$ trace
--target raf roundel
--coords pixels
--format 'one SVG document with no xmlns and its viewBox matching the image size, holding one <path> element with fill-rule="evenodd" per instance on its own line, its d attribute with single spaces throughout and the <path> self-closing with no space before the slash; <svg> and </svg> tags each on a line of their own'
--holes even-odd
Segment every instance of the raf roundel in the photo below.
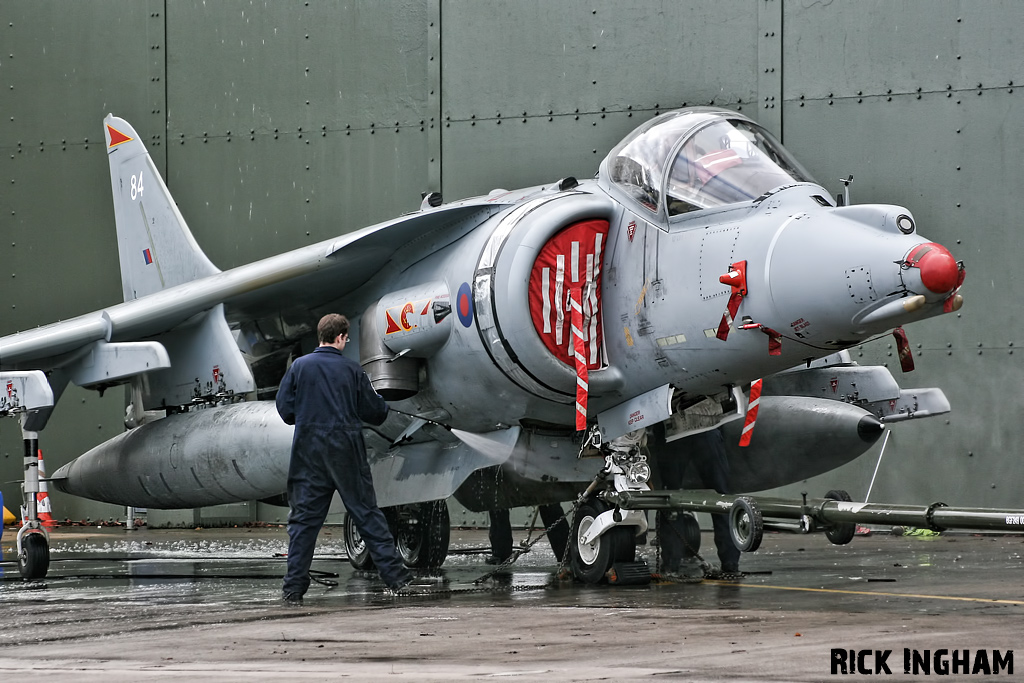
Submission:
<svg viewBox="0 0 1024 683">
<path fill-rule="evenodd" d="M 473 322 L 473 305 L 470 284 L 463 282 L 460 288 L 457 297 L 456 306 L 459 319 L 463 326 L 469 328 Z"/>
</svg>

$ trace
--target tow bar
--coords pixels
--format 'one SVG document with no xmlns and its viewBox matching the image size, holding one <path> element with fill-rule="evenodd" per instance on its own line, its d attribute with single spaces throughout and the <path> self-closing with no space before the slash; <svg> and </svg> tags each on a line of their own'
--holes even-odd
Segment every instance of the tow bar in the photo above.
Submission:
<svg viewBox="0 0 1024 683">
<path fill-rule="evenodd" d="M 832 543 L 839 545 L 849 543 L 854 535 L 855 526 L 873 524 L 923 527 L 936 531 L 953 529 L 990 530 L 1017 533 L 1024 532 L 1024 510 L 1004 510 L 988 508 L 957 508 L 938 502 L 927 505 L 909 505 L 853 502 L 844 491 L 830 491 L 825 497 L 799 500 L 773 497 L 722 495 L 710 490 L 671 490 L 649 491 L 624 490 L 603 492 L 600 496 L 608 503 L 626 510 L 683 510 L 716 514 L 728 514 L 732 538 L 737 547 L 744 552 L 753 552 L 759 547 L 765 530 L 807 534 L 823 531 Z"/>
</svg>

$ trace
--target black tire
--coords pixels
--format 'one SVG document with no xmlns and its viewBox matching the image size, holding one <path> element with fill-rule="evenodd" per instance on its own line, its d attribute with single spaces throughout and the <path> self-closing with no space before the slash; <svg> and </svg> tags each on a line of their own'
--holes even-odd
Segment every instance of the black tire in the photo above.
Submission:
<svg viewBox="0 0 1024 683">
<path fill-rule="evenodd" d="M 701 532 L 699 523 L 695 516 L 689 512 L 681 512 L 679 518 L 681 523 L 683 540 L 687 551 L 694 556 L 699 553 L 701 542 Z"/>
<path fill-rule="evenodd" d="M 395 507 L 388 510 L 388 516 L 399 553 L 405 565 L 411 568 L 432 568 L 441 566 L 447 557 L 450 539 L 450 518 L 445 500 L 439 500 Z"/>
<path fill-rule="evenodd" d="M 606 573 L 615 562 L 631 562 L 635 560 L 636 541 L 633 527 L 620 526 L 611 528 L 590 544 L 583 544 L 580 540 L 599 515 L 609 508 L 601 503 L 596 501 L 582 504 L 577 510 L 573 522 L 573 531 L 569 541 L 570 565 L 575 577 L 584 583 L 597 584 L 606 580 Z"/>
<path fill-rule="evenodd" d="M 346 551 L 350 563 L 356 570 L 372 570 L 375 566 L 369 552 L 368 546 L 362 538 L 351 515 L 346 512 L 344 518 L 344 539 Z"/>
<path fill-rule="evenodd" d="M 835 524 L 825 531 L 825 535 L 832 544 L 837 545 L 844 545 L 848 544 L 853 540 L 856 530 L 856 525 L 852 522 L 840 522 Z M 824 498 L 829 500 L 844 501 L 852 501 L 850 495 L 844 490 L 830 490 L 825 494 Z"/>
<path fill-rule="evenodd" d="M 763 520 L 761 512 L 754 499 L 746 496 L 741 496 L 736 498 L 729 512 L 729 528 L 732 539 L 737 548 L 743 552 L 754 552 L 759 548 L 763 537 Z"/>
<path fill-rule="evenodd" d="M 42 533 L 34 532 L 25 534 L 22 540 L 22 553 L 18 559 L 21 576 L 25 579 L 31 580 L 44 578 L 47 574 L 50 558 L 48 541 Z"/>
</svg>

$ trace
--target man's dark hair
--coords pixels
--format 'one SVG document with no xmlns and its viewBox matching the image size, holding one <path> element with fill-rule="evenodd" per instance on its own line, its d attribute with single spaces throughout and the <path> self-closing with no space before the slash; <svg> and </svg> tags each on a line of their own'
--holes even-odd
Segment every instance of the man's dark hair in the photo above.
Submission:
<svg viewBox="0 0 1024 683">
<path fill-rule="evenodd" d="M 318 324 L 317 329 L 318 338 L 320 343 L 329 344 L 333 343 L 339 335 L 347 335 L 349 328 L 349 321 L 345 316 L 333 313 L 325 315 L 321 318 Z"/>
</svg>

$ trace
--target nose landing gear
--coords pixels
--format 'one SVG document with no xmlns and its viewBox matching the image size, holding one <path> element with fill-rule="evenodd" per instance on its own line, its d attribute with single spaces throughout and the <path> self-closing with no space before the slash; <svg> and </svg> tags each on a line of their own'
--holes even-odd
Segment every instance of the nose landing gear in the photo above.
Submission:
<svg viewBox="0 0 1024 683">
<path fill-rule="evenodd" d="M 619 574 L 612 569 L 619 564 L 625 575 L 643 574 L 649 579 L 646 563 L 635 563 L 637 537 L 647 531 L 648 526 L 645 513 L 640 510 L 624 510 L 601 499 L 607 493 L 650 491 L 646 482 L 650 475 L 650 468 L 642 448 L 643 430 L 630 433 L 606 443 L 601 443 L 600 432 L 594 427 L 584 445 L 598 444 L 605 457 L 605 466 L 586 493 L 582 496 L 575 513 L 570 548 L 570 566 L 576 580 L 592 584 L 600 583 Z M 606 489 L 589 498 L 599 486 Z M 639 573 L 633 563 L 643 566 Z"/>
</svg>

